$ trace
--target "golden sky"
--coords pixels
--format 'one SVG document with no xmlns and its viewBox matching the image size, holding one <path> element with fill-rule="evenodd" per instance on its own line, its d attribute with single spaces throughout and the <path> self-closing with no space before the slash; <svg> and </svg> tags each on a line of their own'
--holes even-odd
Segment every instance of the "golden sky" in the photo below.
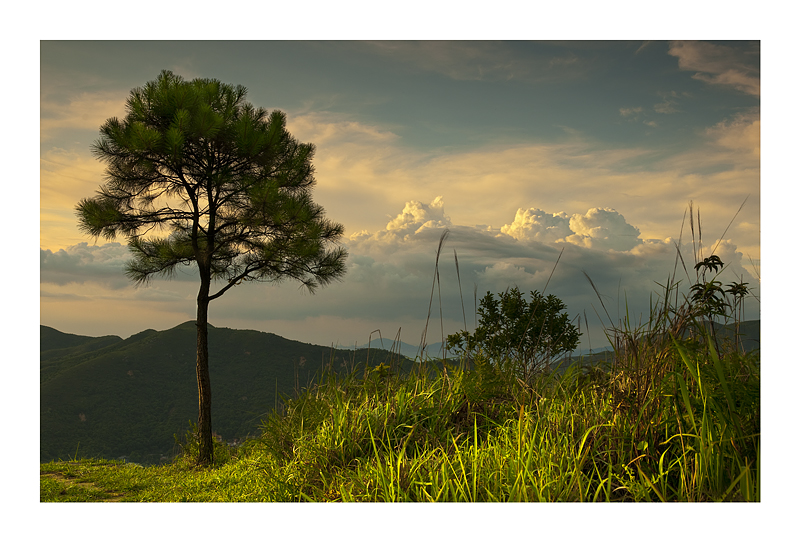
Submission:
<svg viewBox="0 0 800 542">
<path fill-rule="evenodd" d="M 679 237 L 685 259 L 694 262 L 687 219 L 681 230 L 689 202 L 700 211 L 705 256 L 715 248 L 727 266 L 725 280 L 744 280 L 757 289 L 761 255 L 760 42 L 141 42 L 51 42 L 41 45 L 40 182 L 41 323 L 71 333 L 129 335 L 146 328 L 165 329 L 193 318 L 196 285 L 189 269 L 184 277 L 136 289 L 125 280 L 126 240 L 89 239 L 78 230 L 74 207 L 81 198 L 91 196 L 103 181 L 103 168 L 89 150 L 106 118 L 125 115 L 124 102 L 131 89 L 155 78 L 160 69 L 171 69 L 186 78 L 213 77 L 249 88 L 248 99 L 257 106 L 286 111 L 292 135 L 315 146 L 316 198 L 331 219 L 343 223 L 350 256 L 345 280 L 309 297 L 292 285 L 243 285 L 211 305 L 211 324 L 258 329 L 317 344 L 363 344 L 375 328 L 392 337 L 402 328 L 405 342 L 417 342 L 425 324 L 436 245 L 447 227 L 449 267 L 457 250 L 463 283 L 474 306 L 473 292 L 501 291 L 510 286 L 541 291 L 561 249 L 565 251 L 548 289 L 565 300 L 572 315 L 593 314 L 597 300 L 581 272 L 588 271 L 604 293 L 618 300 L 626 294 L 637 310 L 647 310 L 650 293 L 674 270 Z M 463 327 L 462 297 L 451 269 L 442 292 L 447 333 Z M 747 307 L 749 318 L 759 317 L 760 303 L 753 298 Z"/>
</svg>

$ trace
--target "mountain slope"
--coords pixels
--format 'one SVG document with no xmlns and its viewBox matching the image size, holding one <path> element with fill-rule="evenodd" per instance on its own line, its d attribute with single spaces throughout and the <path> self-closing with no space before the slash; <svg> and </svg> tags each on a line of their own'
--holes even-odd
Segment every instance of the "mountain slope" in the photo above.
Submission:
<svg viewBox="0 0 800 542">
<path fill-rule="evenodd" d="M 173 452 L 175 433 L 182 437 L 197 417 L 197 389 L 195 369 L 196 327 L 191 320 L 167 331 L 146 330 L 124 340 L 59 335 L 49 328 L 42 331 L 44 349 L 41 364 L 42 373 L 40 415 L 41 438 L 40 451 L 41 461 L 81 455 L 114 458 L 125 456 L 140 462 L 151 463 Z M 209 347 L 212 393 L 212 429 L 226 440 L 257 433 L 261 419 L 274 408 L 281 395 L 291 395 L 296 386 L 303 387 L 311 382 L 318 370 L 330 362 L 337 371 L 367 360 L 367 350 L 344 351 L 288 340 L 274 334 L 209 326 Z M 388 352 L 372 349 L 369 358 L 370 366 L 387 360 Z"/>
</svg>

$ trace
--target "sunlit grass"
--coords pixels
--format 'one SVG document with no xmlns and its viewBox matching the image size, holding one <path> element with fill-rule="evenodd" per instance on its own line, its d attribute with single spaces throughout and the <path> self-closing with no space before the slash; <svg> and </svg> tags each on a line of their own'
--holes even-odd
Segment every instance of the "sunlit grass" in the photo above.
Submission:
<svg viewBox="0 0 800 542">
<path fill-rule="evenodd" d="M 651 387 L 646 420 L 624 405 L 617 374 L 585 379 L 577 372 L 543 374 L 529 385 L 497 374 L 494 379 L 454 367 L 445 373 L 429 370 L 403 376 L 390 374 L 343 378 L 333 376 L 285 404 L 283 411 L 265 420 L 263 432 L 211 468 L 197 469 L 188 455 L 167 466 L 142 467 L 121 463 L 98 461 L 56 462 L 41 465 L 42 473 L 54 472 L 96 485 L 98 494 L 82 488 L 65 492 L 43 477 L 41 493 L 42 501 L 103 500 L 103 494 L 121 494 L 120 500 L 171 502 L 175 501 L 522 502 L 666 501 L 759 501 L 758 362 L 753 356 L 717 356 L 690 343 L 677 345 L 671 355 L 659 361 L 672 364 L 658 384 Z"/>
</svg>

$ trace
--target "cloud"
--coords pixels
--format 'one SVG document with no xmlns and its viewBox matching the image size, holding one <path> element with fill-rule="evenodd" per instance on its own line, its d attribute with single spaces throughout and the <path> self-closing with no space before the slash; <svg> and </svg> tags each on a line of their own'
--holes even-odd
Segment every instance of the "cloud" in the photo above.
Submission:
<svg viewBox="0 0 800 542">
<path fill-rule="evenodd" d="M 634 55 L 637 55 L 653 42 L 650 40 L 645 40 L 639 48 L 635 51 Z"/>
<path fill-rule="evenodd" d="M 531 283 L 534 276 L 526 271 L 524 267 L 515 265 L 508 262 L 497 262 L 476 273 L 477 281 L 483 284 L 502 284 L 513 285 L 527 289 L 528 285 Z"/>
<path fill-rule="evenodd" d="M 639 229 L 626 222 L 624 217 L 613 209 L 603 208 L 592 208 L 585 215 L 575 214 L 570 218 L 569 227 L 575 233 L 567 237 L 566 241 L 583 247 L 605 250 L 627 251 L 641 243 Z"/>
<path fill-rule="evenodd" d="M 612 209 L 592 208 L 584 214 L 575 214 L 570 217 L 564 212 L 549 214 L 539 209 L 518 210 L 513 223 L 502 226 L 501 232 L 518 240 L 532 240 L 548 243 L 566 242 L 587 248 L 622 251 L 629 250 L 642 242 L 638 238 L 640 234 L 639 230 L 627 223 L 622 215 Z"/>
<path fill-rule="evenodd" d="M 293 338 L 300 328 L 336 321 L 330 340 L 344 345 L 356 341 L 365 344 L 369 333 L 380 328 L 384 337 L 393 337 L 401 328 L 405 342 L 417 343 L 427 324 L 428 343 L 440 340 L 442 326 L 446 335 L 474 323 L 476 302 L 487 292 L 497 293 L 515 285 L 523 291 L 545 290 L 564 300 L 571 317 L 585 314 L 594 321 L 591 335 L 595 347 L 604 341 L 594 311 L 602 309 L 583 272 L 589 273 L 614 318 L 616 303 L 628 301 L 631 314 L 647 313 L 650 296 L 676 268 L 676 241 L 672 238 L 639 240 L 639 229 L 614 209 L 592 208 L 583 213 L 549 212 L 536 208 L 518 209 L 513 221 L 500 228 L 455 223 L 444 211 L 444 198 L 436 197 L 429 204 L 411 199 L 377 231 L 355 234 L 345 241 L 350 254 L 344 279 L 310 295 L 291 282 L 276 285 L 251 283 L 234 288 L 213 303 L 210 312 L 212 325 L 268 330 Z M 171 327 L 163 317 L 156 323 L 141 308 L 156 302 L 158 310 L 178 321 L 191 319 L 195 307 L 196 277 L 188 271 L 173 281 L 157 279 L 145 287 L 136 288 L 124 277 L 124 265 L 130 254 L 119 242 L 96 246 L 80 243 L 59 251 L 41 250 L 41 299 L 49 314 L 60 316 L 46 325 L 61 325 L 71 311 L 105 311 L 107 320 L 118 320 L 117 335 L 121 325 L 133 332 L 150 327 Z M 742 263 L 742 253 L 730 238 L 720 242 L 715 251 L 729 267 L 722 279 L 726 283 L 741 276 L 752 285 L 758 284 Z M 689 272 L 693 274 L 691 246 L 684 241 L 683 252 Z M 436 267 L 436 250 L 445 228 L 449 232 Z M 709 243 L 704 249 L 706 257 L 715 245 Z M 434 269 L 438 269 L 438 281 L 434 283 Z M 750 303 L 751 316 L 758 305 Z M 317 340 L 324 345 L 329 335 Z"/>
<path fill-rule="evenodd" d="M 441 228 L 450 225 L 450 218 L 444 215 L 444 202 L 442 196 L 438 196 L 429 204 L 424 204 L 414 200 L 407 202 L 402 212 L 394 219 L 387 224 L 386 230 L 398 236 L 407 237 L 409 234 L 418 232 L 424 228 Z"/>
<path fill-rule="evenodd" d="M 644 111 L 642 107 L 634 107 L 632 108 L 620 108 L 620 114 L 624 117 L 628 117 L 632 115 L 636 118 L 640 112 Z"/>
<path fill-rule="evenodd" d="M 43 142 L 51 140 L 59 132 L 63 130 L 90 130 L 97 134 L 101 125 L 110 117 L 123 117 L 125 113 L 125 103 L 130 91 L 103 91 L 101 92 L 85 92 L 71 97 L 64 101 L 56 101 L 43 96 L 40 105 L 40 140 Z"/>
<path fill-rule="evenodd" d="M 532 208 L 526 210 L 518 209 L 514 220 L 511 224 L 506 224 L 501 228 L 501 232 L 518 240 L 534 240 L 544 242 L 551 242 L 562 241 L 574 232 L 569 227 L 570 220 L 567 214 L 563 212 L 553 214 L 549 214 L 539 209 Z"/>
<path fill-rule="evenodd" d="M 729 150 L 748 158 L 760 160 L 760 115 L 756 112 L 749 113 L 739 113 L 732 118 L 726 119 L 715 125 L 705 130 L 705 134 L 718 146 L 724 149 Z"/>
<path fill-rule="evenodd" d="M 348 275 L 342 288 L 350 292 L 355 302 L 347 305 L 344 315 L 380 317 L 381 311 L 373 309 L 367 300 L 375 296 L 363 292 L 373 292 L 398 314 L 416 317 L 429 306 L 437 242 L 446 227 L 450 232 L 440 256 L 433 311 L 438 323 L 439 298 L 441 294 L 445 333 L 453 332 L 462 326 L 464 307 L 474 307 L 473 290 L 481 297 L 486 292 L 500 292 L 513 285 L 525 291 L 546 289 L 566 302 L 572 316 L 601 309 L 596 295 L 583 274 L 588 273 L 608 304 L 614 307 L 627 301 L 632 315 L 648 312 L 650 296 L 661 291 L 658 284 L 673 276 L 689 284 L 694 277 L 692 247 L 684 240 L 681 250 L 688 267 L 685 273 L 677 256 L 678 236 L 659 239 L 640 239 L 640 230 L 617 211 L 607 208 L 592 208 L 584 213 L 547 212 L 538 208 L 518 209 L 514 221 L 498 230 L 488 226 L 468 226 L 443 220 L 420 229 L 432 215 L 429 209 L 442 207 L 411 201 L 397 217 L 376 233 L 362 232 L 348 241 L 351 258 Z M 719 243 L 715 251 L 728 266 L 721 280 L 729 282 L 743 276 L 753 284 L 758 283 L 742 262 L 743 254 L 729 238 Z M 390 235 L 398 223 L 403 224 L 405 235 Z M 601 330 L 594 328 L 595 341 L 602 339 Z M 706 257 L 716 245 L 710 244 L 704 248 Z M 473 322 L 473 308 L 465 314 L 468 321 Z M 455 251 L 459 266 L 456 274 Z M 675 223 L 676 235 L 681 224 Z M 441 197 L 433 201 L 441 205 Z"/>
<path fill-rule="evenodd" d="M 313 134 L 333 134 L 319 147 L 315 159 L 316 178 L 315 199 L 323 206 L 331 219 L 343 222 L 349 235 L 380 231 L 394 215 L 388 216 L 385 209 L 403 209 L 410 193 L 427 205 L 439 195 L 447 202 L 447 215 L 453 225 L 486 225 L 497 229 L 510 221 L 517 209 L 548 209 L 572 214 L 585 213 L 588 209 L 613 207 L 639 228 L 643 238 L 664 238 L 674 233 L 668 226 L 679 223 L 689 199 L 703 204 L 709 213 L 704 218 L 710 227 L 721 232 L 748 193 L 754 198 L 740 219 L 756 222 L 759 173 L 750 159 L 721 144 L 726 133 L 732 145 L 734 131 L 743 129 L 758 117 L 729 120 L 706 133 L 698 129 L 695 143 L 684 150 L 664 152 L 663 147 L 651 149 L 643 145 L 616 146 L 575 134 L 557 142 L 521 141 L 513 144 L 493 145 L 443 153 L 406 147 L 402 138 L 386 127 L 351 122 L 337 115 L 290 115 L 290 129 L 302 140 L 313 140 Z M 719 189 L 719 182 L 727 183 L 723 194 Z M 353 211 L 354 202 L 358 202 L 358 212 Z M 415 223 L 417 230 L 425 222 Z"/>
<path fill-rule="evenodd" d="M 760 96 L 760 82 L 758 65 L 750 60 L 747 55 L 748 51 L 727 46 L 697 41 L 675 41 L 670 43 L 668 53 L 678 58 L 679 69 L 697 72 L 691 77 L 710 84 L 730 86 L 744 93 L 756 96 Z M 755 45 L 757 53 L 759 47 Z"/>
<path fill-rule="evenodd" d="M 313 141 L 316 147 L 321 147 L 333 142 L 349 144 L 355 143 L 388 144 L 397 142 L 398 136 L 390 131 L 355 121 L 350 120 L 346 117 L 331 113 L 311 112 L 292 116 L 290 120 L 291 124 L 291 132 L 304 141 Z"/>
<path fill-rule="evenodd" d="M 659 94 L 663 101 L 654 105 L 653 108 L 655 112 L 663 114 L 673 114 L 682 111 L 677 107 L 679 95 L 675 90 L 670 92 L 663 92 Z"/>
<path fill-rule="evenodd" d="M 127 246 L 114 242 L 98 245 L 90 245 L 86 242 L 82 242 L 56 251 L 48 249 L 40 249 L 40 283 L 58 285 L 96 283 L 113 290 L 123 289 L 133 285 L 125 274 L 125 267 L 132 257 Z M 177 269 L 173 279 L 182 280 L 195 280 L 191 267 Z"/>
<path fill-rule="evenodd" d="M 40 152 L 40 185 L 39 189 L 40 201 L 40 247 L 65 247 L 76 243 L 86 238 L 79 233 L 74 209 L 80 199 L 93 196 L 102 182 L 103 165 L 86 154 L 55 147 Z"/>
<path fill-rule="evenodd" d="M 84 283 L 88 281 L 102 282 L 113 288 L 122 288 L 128 285 L 124 272 L 125 263 L 130 259 L 130 254 L 127 248 L 119 243 L 110 243 L 92 246 L 85 242 L 63 249 L 56 251 L 40 249 L 40 262 L 41 282 L 62 285 L 70 283 Z"/>
</svg>

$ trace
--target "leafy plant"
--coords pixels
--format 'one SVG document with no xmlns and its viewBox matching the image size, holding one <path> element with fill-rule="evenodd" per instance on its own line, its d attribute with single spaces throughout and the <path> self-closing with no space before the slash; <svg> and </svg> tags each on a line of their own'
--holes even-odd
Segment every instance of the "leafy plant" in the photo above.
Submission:
<svg viewBox="0 0 800 542">
<path fill-rule="evenodd" d="M 581 335 L 564 311 L 567 306 L 553 294 L 545 296 L 537 291 L 531 291 L 529 302 L 516 286 L 499 294 L 497 300 L 490 291 L 481 299 L 478 311 L 480 322 L 472 334 L 465 330 L 447 337 L 447 348 L 468 354 L 477 351 L 497 363 L 512 363 L 514 372 L 526 379 L 536 370 L 546 366 L 548 362 L 563 353 L 575 349 Z"/>
</svg>

